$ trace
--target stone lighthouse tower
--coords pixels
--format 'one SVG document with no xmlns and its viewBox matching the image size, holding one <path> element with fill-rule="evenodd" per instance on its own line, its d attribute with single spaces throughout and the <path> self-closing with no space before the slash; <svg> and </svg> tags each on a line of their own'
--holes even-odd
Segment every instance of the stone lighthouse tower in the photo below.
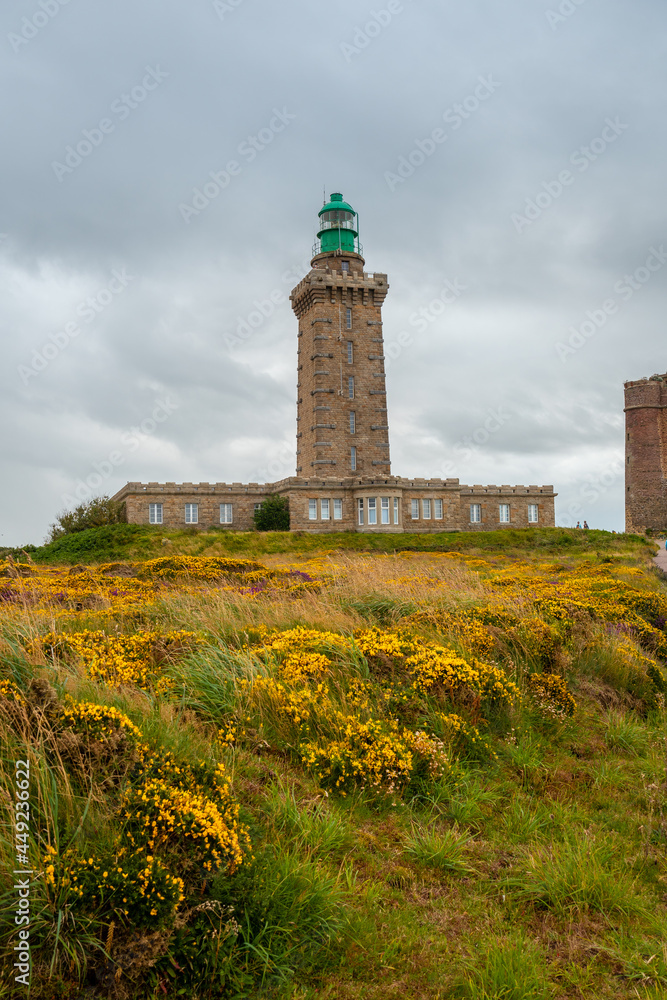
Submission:
<svg viewBox="0 0 667 1000">
<path fill-rule="evenodd" d="M 390 476 L 390 464 L 381 308 L 388 289 L 386 274 L 365 274 L 357 214 L 340 193 L 334 193 L 319 212 L 319 224 L 309 273 L 293 290 L 290 297 L 298 322 L 297 426 L 297 475 L 306 478 L 316 476 Z"/>
</svg>

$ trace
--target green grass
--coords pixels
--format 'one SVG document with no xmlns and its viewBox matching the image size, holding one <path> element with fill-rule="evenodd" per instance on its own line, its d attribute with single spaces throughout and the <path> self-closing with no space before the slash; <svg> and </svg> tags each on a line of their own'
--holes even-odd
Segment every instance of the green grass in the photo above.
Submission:
<svg viewBox="0 0 667 1000">
<path fill-rule="evenodd" d="M 547 978 L 547 967 L 544 953 L 540 947 L 519 933 L 505 939 L 483 947 L 479 955 L 465 963 L 469 971 L 465 979 L 454 987 L 453 995 L 471 1000 L 541 1000 L 551 993 Z"/>
<path fill-rule="evenodd" d="M 423 534 L 405 533 L 388 535 L 350 532 L 315 534 L 303 532 L 237 532 L 224 529 L 200 531 L 194 528 L 175 530 L 130 524 L 117 524 L 95 528 L 64 536 L 49 544 L 28 547 L 31 558 L 40 563 L 99 563 L 121 559 L 143 559 L 178 553 L 217 555 L 243 554 L 249 557 L 278 553 L 288 555 L 311 554 L 323 551 L 376 552 L 410 551 L 421 552 L 455 551 L 487 553 L 500 552 L 520 555 L 530 552 L 567 556 L 578 552 L 608 559 L 652 554 L 656 545 L 641 536 L 621 535 L 599 530 L 579 531 L 563 528 L 510 529 L 486 532 L 447 532 Z M 25 558 L 20 548 L 0 549 L 0 558 L 9 554 L 20 560 Z"/>
</svg>

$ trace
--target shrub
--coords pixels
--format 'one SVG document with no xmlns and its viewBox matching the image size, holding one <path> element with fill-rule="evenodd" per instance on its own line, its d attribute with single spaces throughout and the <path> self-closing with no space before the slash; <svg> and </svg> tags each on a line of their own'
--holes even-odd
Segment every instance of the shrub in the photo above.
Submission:
<svg viewBox="0 0 667 1000">
<path fill-rule="evenodd" d="M 157 858 L 140 854 L 117 859 L 113 854 L 87 857 L 70 850 L 61 859 L 52 847 L 45 856 L 45 884 L 57 897 L 64 893 L 68 902 L 74 909 L 93 914 L 108 916 L 112 915 L 122 923 L 139 927 L 158 926 L 171 920 L 178 905 L 184 898 L 182 880 L 171 875 Z"/>
<path fill-rule="evenodd" d="M 52 542 L 61 537 L 91 528 L 127 522 L 125 503 L 111 500 L 108 496 L 101 496 L 80 504 L 71 511 L 63 511 L 57 515 L 55 523 L 51 525 L 47 541 Z"/>
<path fill-rule="evenodd" d="M 290 525 L 289 503 L 287 498 L 274 494 L 265 499 L 254 513 L 254 519 L 255 527 L 260 531 L 289 531 Z"/>
<path fill-rule="evenodd" d="M 536 702 L 545 713 L 560 718 L 573 716 L 576 708 L 576 702 L 567 687 L 565 680 L 559 674 L 546 673 L 544 674 L 529 674 L 528 679 L 528 686 Z"/>
</svg>

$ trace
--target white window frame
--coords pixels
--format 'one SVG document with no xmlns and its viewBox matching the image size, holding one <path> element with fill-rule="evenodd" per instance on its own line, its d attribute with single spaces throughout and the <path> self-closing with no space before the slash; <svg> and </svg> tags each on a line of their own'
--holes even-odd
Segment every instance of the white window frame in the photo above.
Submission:
<svg viewBox="0 0 667 1000">
<path fill-rule="evenodd" d="M 352 341 L 347 341 L 347 363 L 352 364 L 354 360 L 354 346 Z"/>
<path fill-rule="evenodd" d="M 399 498 L 395 497 L 393 502 L 394 516 L 394 524 L 398 525 L 399 521 Z"/>
<path fill-rule="evenodd" d="M 198 503 L 185 503 L 185 524 L 198 524 Z"/>
<path fill-rule="evenodd" d="M 348 376 L 348 399 L 355 399 L 355 385 L 354 376 Z"/>
<path fill-rule="evenodd" d="M 330 520 L 330 499 L 320 499 L 320 520 Z"/>
<path fill-rule="evenodd" d="M 481 504 L 475 503 L 470 505 L 470 523 L 481 523 Z"/>
<path fill-rule="evenodd" d="M 434 498 L 434 519 L 443 519 L 443 500 L 440 498 Z"/>
<path fill-rule="evenodd" d="M 356 411 L 349 411 L 349 428 L 351 434 L 356 434 Z"/>
<path fill-rule="evenodd" d="M 510 524 L 510 504 L 499 504 L 499 523 L 503 523 Z"/>
<path fill-rule="evenodd" d="M 348 307 L 346 310 L 346 329 L 352 329 L 352 309 Z"/>
<path fill-rule="evenodd" d="M 312 521 L 313 520 L 317 520 L 317 498 L 310 498 L 308 501 L 308 519 Z"/>
<path fill-rule="evenodd" d="M 381 524 L 390 524 L 390 502 L 389 497 L 382 497 L 381 500 L 381 519 L 380 517 Z"/>
<path fill-rule="evenodd" d="M 149 524 L 163 524 L 163 503 L 149 503 Z"/>
<path fill-rule="evenodd" d="M 367 498 L 368 522 L 369 525 L 373 525 L 377 524 L 377 498 Z"/>
<path fill-rule="evenodd" d="M 528 504 L 528 523 L 533 524 L 539 523 L 539 504 Z"/>
<path fill-rule="evenodd" d="M 358 524 L 363 526 L 364 522 L 364 498 L 359 498 L 357 503 L 358 513 Z"/>
<path fill-rule="evenodd" d="M 419 520 L 419 499 L 411 499 L 411 520 Z"/>
<path fill-rule="evenodd" d="M 342 520 L 343 516 L 343 512 L 342 505 L 343 503 L 342 498 L 334 498 L 333 503 L 333 520 Z"/>
<path fill-rule="evenodd" d="M 233 524 L 233 505 L 230 503 L 222 503 L 219 505 L 220 509 L 220 524 Z M 258 509 L 259 505 L 255 505 L 255 509 Z"/>
<path fill-rule="evenodd" d="M 350 459 L 351 471 L 356 471 L 357 467 L 357 455 L 355 446 L 351 446 L 350 453 Z"/>
<path fill-rule="evenodd" d="M 422 501 L 422 513 L 423 519 L 431 519 L 431 502 L 430 498 L 424 498 Z"/>
</svg>

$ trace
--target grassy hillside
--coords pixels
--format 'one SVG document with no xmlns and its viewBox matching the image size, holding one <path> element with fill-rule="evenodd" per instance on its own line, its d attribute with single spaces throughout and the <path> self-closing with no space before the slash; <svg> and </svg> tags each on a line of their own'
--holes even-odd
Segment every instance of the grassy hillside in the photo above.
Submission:
<svg viewBox="0 0 667 1000">
<path fill-rule="evenodd" d="M 70 536 L 36 551 L 0 560 L 0 733 L 5 801 L 30 801 L 30 819 L 3 828 L 2 939 L 5 996 L 11 994 L 18 935 L 15 871 L 21 865 L 30 875 L 31 998 L 113 997 L 438 998 L 655 998 L 667 996 L 667 865 L 665 697 L 667 690 L 667 587 L 650 562 L 652 545 L 635 537 L 563 530 L 380 537 L 167 532 L 119 524 Z"/>
<path fill-rule="evenodd" d="M 28 550 L 0 548 L 0 558 L 10 556 L 19 561 L 26 561 L 26 554 L 40 564 L 84 563 L 92 565 L 120 559 L 145 559 L 167 554 L 264 556 L 268 554 L 299 555 L 331 550 L 367 552 L 422 551 L 492 551 L 517 552 L 576 550 L 653 552 L 653 546 L 642 536 L 619 535 L 597 530 L 586 531 L 561 528 L 532 528 L 528 530 L 506 530 L 491 532 L 443 532 L 431 534 L 376 534 L 349 532 L 319 534 L 280 532 L 234 532 L 224 529 L 202 532 L 193 527 L 174 532 L 155 527 L 126 524 L 117 524 L 87 530 L 66 536 L 41 547 L 28 546 Z"/>
</svg>

